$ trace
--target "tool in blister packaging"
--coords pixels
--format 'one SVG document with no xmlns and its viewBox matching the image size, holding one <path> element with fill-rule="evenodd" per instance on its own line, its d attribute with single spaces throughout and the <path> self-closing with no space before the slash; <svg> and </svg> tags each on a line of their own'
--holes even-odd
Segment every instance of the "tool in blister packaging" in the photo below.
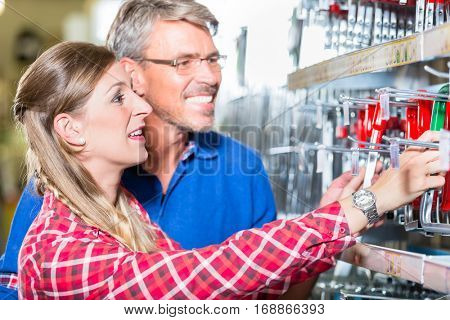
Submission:
<svg viewBox="0 0 450 320">
<path fill-rule="evenodd" d="M 435 0 L 427 0 L 426 4 L 425 21 L 425 30 L 431 29 L 434 25 L 434 21 L 435 5 Z"/>
<path fill-rule="evenodd" d="M 372 126 L 372 130 L 370 138 L 370 143 L 376 144 L 380 144 L 382 140 L 382 137 L 386 128 L 387 124 L 386 110 L 383 108 L 389 108 L 389 105 L 384 103 L 378 102 L 376 106 L 374 116 L 374 120 Z M 364 189 L 370 187 L 375 173 L 376 165 L 378 158 L 378 154 L 377 150 L 372 152 L 369 152 L 363 186 Z M 371 146 L 372 149 L 378 149 L 375 146 Z"/>
<path fill-rule="evenodd" d="M 443 0 L 437 0 L 436 3 L 436 11 L 435 16 L 436 24 L 437 26 L 441 25 L 445 23 L 445 10 L 444 5 L 445 7 L 445 1 Z"/>
<path fill-rule="evenodd" d="M 347 26 L 346 47 L 348 51 L 354 50 L 353 49 L 354 45 L 353 44 L 353 39 L 355 35 L 355 30 L 357 14 L 357 6 L 354 2 L 349 5 L 348 15 L 347 22 L 348 20 Z"/>
<path fill-rule="evenodd" d="M 336 115 L 336 122 L 335 137 L 338 139 L 343 139 L 347 138 L 348 134 L 348 127 L 344 122 L 344 117 L 343 113 L 339 112 Z"/>
<path fill-rule="evenodd" d="M 367 47 L 371 45 L 373 24 L 374 8 L 372 4 L 369 2 L 366 6 L 366 10 L 365 14 L 363 31 L 362 40 L 362 45 L 363 47 Z"/>
<path fill-rule="evenodd" d="M 390 40 L 393 40 L 397 38 L 397 13 L 395 8 L 392 8 L 391 10 L 390 17 L 390 21 L 389 36 Z"/>
<path fill-rule="evenodd" d="M 355 124 L 356 130 L 356 139 L 359 141 L 367 141 L 366 128 L 367 127 L 363 124 L 365 123 L 366 111 L 364 110 L 359 110 L 357 116 L 357 120 Z M 362 147 L 362 145 L 358 145 L 361 147 Z"/>
<path fill-rule="evenodd" d="M 416 3 L 416 15 L 415 32 L 420 32 L 424 30 L 425 18 L 425 10 L 426 0 L 417 0 Z"/>
<path fill-rule="evenodd" d="M 406 18 L 405 35 L 405 36 L 409 36 L 413 34 L 414 32 L 414 16 L 412 15 L 407 15 Z"/>
<path fill-rule="evenodd" d="M 430 189 L 422 195 L 420 207 L 420 222 L 422 229 L 426 232 L 437 233 L 450 234 L 450 224 L 440 222 L 440 214 L 441 210 L 440 205 L 440 195 L 438 200 L 438 194 L 443 192 L 442 190 Z M 430 130 L 435 131 L 439 131 L 444 128 L 447 116 L 446 111 L 446 101 L 435 101 L 433 106 L 432 121 L 431 120 Z M 448 84 L 439 89 L 439 93 L 449 95 L 449 88 Z"/>
<path fill-rule="evenodd" d="M 446 22 L 450 22 L 450 0 L 445 0 L 445 1 L 444 5 L 445 9 Z"/>
<path fill-rule="evenodd" d="M 339 52 L 339 40 L 341 24 L 340 21 L 342 13 L 343 14 L 338 3 L 332 3 L 329 7 L 329 19 L 331 26 L 330 25 L 331 33 L 331 48 L 335 50 L 337 55 Z"/>
<path fill-rule="evenodd" d="M 354 30 L 353 46 L 355 49 L 359 49 L 362 47 L 363 35 L 364 24 L 365 14 L 366 7 L 360 3 L 358 5 L 356 22 Z"/>
<path fill-rule="evenodd" d="M 450 218 L 450 172 L 449 170 L 445 176 L 445 184 L 442 190 L 441 210 L 446 214 L 447 218 Z M 444 128 L 449 131 L 450 127 L 450 102 L 447 102 L 446 105 L 445 117 L 445 121 Z"/>
<path fill-rule="evenodd" d="M 343 54 L 347 52 L 346 43 L 346 38 L 348 29 L 347 20 L 344 19 L 340 19 L 339 26 L 339 32 L 338 49 L 338 53 L 339 55 Z"/>
<path fill-rule="evenodd" d="M 450 171 L 448 171 L 445 177 L 445 184 L 442 190 L 441 209 L 445 214 L 447 219 L 450 219 Z M 446 130 L 450 130 L 450 102 L 446 102 L 446 118 L 445 122 L 444 127 Z"/>
<path fill-rule="evenodd" d="M 410 129 L 406 131 L 407 139 L 416 139 L 420 137 L 424 132 L 429 130 L 430 128 L 432 113 L 433 106 L 433 102 L 429 100 L 417 100 L 418 105 L 416 109 L 417 116 L 416 119 L 416 125 L 415 130 L 413 124 L 413 116 L 414 112 L 413 108 L 408 108 L 406 113 L 410 116 L 406 119 L 410 121 L 409 125 Z M 405 230 L 410 231 L 417 230 L 419 226 L 419 220 L 421 197 L 417 197 L 411 204 L 405 206 Z"/>
<path fill-rule="evenodd" d="M 372 131 L 375 113 L 376 108 L 376 104 L 367 104 L 366 107 L 365 117 L 364 121 L 365 135 L 366 139 L 365 142 L 372 135 Z"/>
<path fill-rule="evenodd" d="M 406 123 L 405 138 L 407 139 L 411 139 L 415 140 L 419 138 L 418 127 L 418 108 L 414 107 L 407 107 L 406 110 Z"/>
<path fill-rule="evenodd" d="M 383 15 L 383 20 L 382 37 L 382 41 L 383 43 L 389 41 L 390 31 L 390 10 L 389 6 L 385 6 L 384 8 Z"/>
<path fill-rule="evenodd" d="M 397 25 L 397 38 L 403 38 L 406 34 L 406 8 L 398 8 L 397 15 L 398 22 Z"/>
<path fill-rule="evenodd" d="M 375 14 L 374 23 L 373 40 L 373 44 L 379 44 L 382 42 L 382 38 L 383 18 L 383 4 L 376 1 L 375 6 Z"/>
</svg>

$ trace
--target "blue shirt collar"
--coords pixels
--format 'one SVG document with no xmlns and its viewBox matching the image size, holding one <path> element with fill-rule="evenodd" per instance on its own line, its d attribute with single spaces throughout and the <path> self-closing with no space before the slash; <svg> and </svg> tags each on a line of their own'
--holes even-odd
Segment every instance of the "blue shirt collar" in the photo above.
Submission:
<svg viewBox="0 0 450 320">
<path fill-rule="evenodd" d="M 203 159 L 212 159 L 218 156 L 217 145 L 220 145 L 218 140 L 217 135 L 213 135 L 201 132 L 196 132 L 194 133 L 190 133 L 188 138 L 189 144 L 187 150 L 181 159 L 185 160 L 192 154 L 196 157 Z"/>
</svg>

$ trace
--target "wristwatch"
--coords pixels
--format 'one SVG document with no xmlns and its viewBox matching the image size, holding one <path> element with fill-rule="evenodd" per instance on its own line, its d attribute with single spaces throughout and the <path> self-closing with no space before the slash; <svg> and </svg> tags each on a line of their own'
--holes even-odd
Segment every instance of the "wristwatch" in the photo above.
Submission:
<svg viewBox="0 0 450 320">
<path fill-rule="evenodd" d="M 380 218 L 376 206 L 376 198 L 374 193 L 367 189 L 363 189 L 353 193 L 352 203 L 354 207 L 360 209 L 367 218 L 370 226 L 377 222 Z"/>
</svg>

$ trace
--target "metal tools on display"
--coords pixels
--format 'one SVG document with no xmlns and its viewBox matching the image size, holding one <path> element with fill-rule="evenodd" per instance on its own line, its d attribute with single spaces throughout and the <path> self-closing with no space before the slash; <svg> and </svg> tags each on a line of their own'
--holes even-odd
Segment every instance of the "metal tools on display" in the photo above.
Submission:
<svg viewBox="0 0 450 320">
<path fill-rule="evenodd" d="M 446 0 L 347 0 L 333 0 L 323 1 L 301 0 L 299 6 L 304 12 L 303 16 L 305 21 L 302 25 L 307 26 L 315 24 L 323 28 L 325 36 L 324 43 L 324 48 L 338 55 L 401 38 L 436 27 L 450 21 L 450 2 Z"/>
<path fill-rule="evenodd" d="M 422 91 L 393 89 L 388 87 L 375 90 L 378 99 L 368 98 L 358 98 L 341 95 L 338 103 L 325 103 L 318 100 L 311 104 L 298 106 L 298 113 L 312 122 L 302 124 L 304 130 L 309 127 L 316 129 L 315 139 L 305 139 L 308 135 L 298 139 L 290 139 L 290 145 L 267 148 L 266 153 L 270 157 L 294 153 L 298 155 L 300 171 L 292 170 L 291 174 L 304 174 L 308 172 L 308 183 L 311 183 L 312 174 L 321 174 L 321 189 L 323 193 L 334 178 L 339 175 L 345 168 L 349 168 L 354 175 L 358 175 L 360 166 L 364 165 L 366 169 L 364 187 L 370 187 L 377 163 L 380 159 L 384 165 L 399 168 L 399 155 L 408 146 L 435 149 L 441 149 L 443 144 L 449 145 L 449 132 L 443 130 L 441 144 L 415 141 L 421 134 L 428 130 L 450 129 L 450 117 L 448 86 L 447 84 L 437 93 Z M 440 190 L 430 190 L 405 208 L 395 211 L 396 222 L 403 224 L 407 231 L 418 231 L 428 234 L 437 234 L 450 235 L 450 179 L 447 179 L 446 185 Z M 341 170 L 335 171 L 332 163 L 339 158 Z M 292 196 L 289 201 L 291 210 L 295 209 Z M 304 194 L 304 198 L 313 196 L 310 190 Z M 306 165 L 310 160 L 314 160 L 314 166 Z M 317 135 L 317 130 L 321 130 L 322 135 Z M 290 134 L 295 136 L 295 132 L 291 131 Z M 294 191 L 292 183 L 290 189 Z M 295 179 L 291 176 L 291 182 Z"/>
</svg>

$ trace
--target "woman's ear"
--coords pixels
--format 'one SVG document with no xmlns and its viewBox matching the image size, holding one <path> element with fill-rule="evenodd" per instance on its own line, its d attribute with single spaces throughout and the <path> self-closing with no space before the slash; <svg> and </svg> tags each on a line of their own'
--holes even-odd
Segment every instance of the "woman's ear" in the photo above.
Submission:
<svg viewBox="0 0 450 320">
<path fill-rule="evenodd" d="M 144 71 L 142 67 L 135 61 L 129 58 L 125 57 L 118 62 L 125 68 L 125 71 L 130 75 L 131 79 L 131 87 L 133 91 L 141 97 L 145 96 L 145 84 Z"/>
<path fill-rule="evenodd" d="M 56 116 L 53 123 L 54 129 L 59 136 L 63 140 L 70 145 L 80 147 L 84 146 L 86 143 L 86 141 L 82 134 L 82 125 L 81 121 L 76 119 L 72 116 L 66 113 L 61 113 Z"/>
</svg>

